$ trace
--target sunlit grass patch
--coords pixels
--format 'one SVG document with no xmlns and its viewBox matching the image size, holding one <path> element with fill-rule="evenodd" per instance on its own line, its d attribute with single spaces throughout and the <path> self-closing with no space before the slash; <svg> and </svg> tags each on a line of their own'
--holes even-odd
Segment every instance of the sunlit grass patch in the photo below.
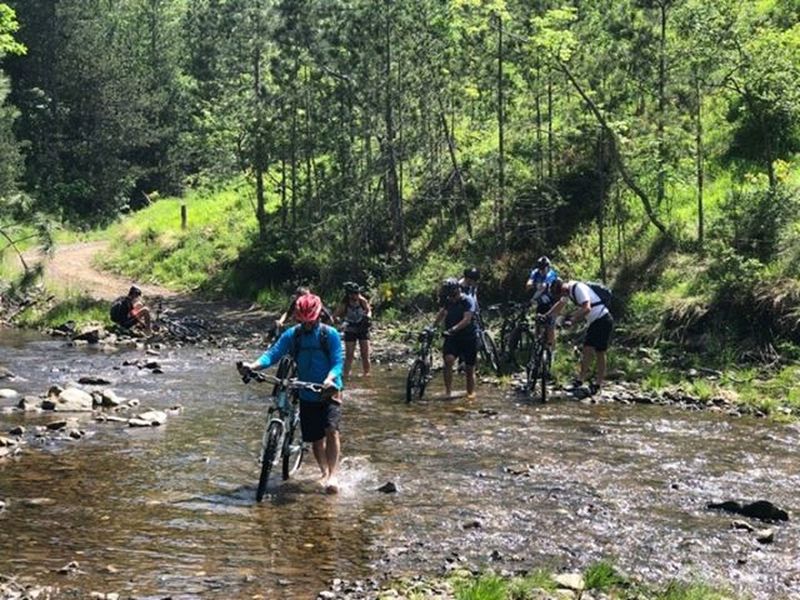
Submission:
<svg viewBox="0 0 800 600">
<path fill-rule="evenodd" d="M 625 584 L 626 580 L 620 575 L 616 571 L 612 563 L 605 561 L 600 561 L 587 568 L 584 574 L 584 581 L 587 589 L 596 590 L 607 591 L 617 586 Z"/>
<path fill-rule="evenodd" d="M 508 582 L 502 578 L 496 575 L 483 575 L 476 579 L 457 581 L 454 586 L 457 600 L 508 600 Z"/>
<path fill-rule="evenodd" d="M 21 313 L 17 320 L 20 325 L 30 327 L 55 327 L 71 321 L 78 327 L 90 323 L 99 323 L 110 326 L 109 310 L 110 306 L 109 302 L 94 299 L 79 293 L 67 292 L 66 296 L 56 304 L 45 311 L 40 310 L 34 307 Z"/>
</svg>

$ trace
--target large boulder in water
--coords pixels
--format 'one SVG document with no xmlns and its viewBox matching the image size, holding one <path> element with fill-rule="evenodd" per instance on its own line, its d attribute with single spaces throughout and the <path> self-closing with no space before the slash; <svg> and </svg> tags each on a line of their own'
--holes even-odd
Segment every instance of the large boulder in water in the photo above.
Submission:
<svg viewBox="0 0 800 600">
<path fill-rule="evenodd" d="M 56 398 L 50 397 L 50 402 L 47 407 L 43 402 L 43 408 L 50 408 L 55 411 L 60 412 L 91 412 L 93 409 L 93 397 L 87 392 L 78 388 L 71 387 L 64 389 Z"/>
</svg>

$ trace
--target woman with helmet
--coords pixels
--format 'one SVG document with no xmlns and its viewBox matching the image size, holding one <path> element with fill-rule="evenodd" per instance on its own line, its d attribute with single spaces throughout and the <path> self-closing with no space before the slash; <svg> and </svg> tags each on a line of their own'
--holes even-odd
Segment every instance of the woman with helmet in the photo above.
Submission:
<svg viewBox="0 0 800 600">
<path fill-rule="evenodd" d="M 348 281 L 343 284 L 345 295 L 334 313 L 334 318 L 340 320 L 344 326 L 345 354 L 344 377 L 349 378 L 354 357 L 356 342 L 358 342 L 361 357 L 363 377 L 368 377 L 370 373 L 370 333 L 372 312 L 370 304 L 366 297 L 362 295 L 360 286 L 356 283 Z"/>
<path fill-rule="evenodd" d="M 467 399 L 475 399 L 475 369 L 477 354 L 477 332 L 474 320 L 476 309 L 474 299 L 463 293 L 458 281 L 454 278 L 448 278 L 442 284 L 440 291 L 440 300 L 441 306 L 433 325 L 435 329 L 443 320 L 446 328 L 444 333 L 445 339 L 443 346 L 444 366 L 443 373 L 446 396 L 451 397 L 452 391 L 453 367 L 457 359 L 461 358 L 463 362 L 466 382 Z"/>
<path fill-rule="evenodd" d="M 308 382 L 321 384 L 324 388 L 321 393 L 303 389 L 299 392 L 300 406 L 300 418 L 303 441 L 312 443 L 313 452 L 321 471 L 321 482 L 327 493 L 338 493 L 338 484 L 335 477 L 339 462 L 340 448 L 339 430 L 341 418 L 343 354 L 341 338 L 336 328 L 319 323 L 323 307 L 319 296 L 309 293 L 296 298 L 294 317 L 299 324 L 290 328 L 256 361 L 244 366 L 255 371 L 265 369 L 276 364 L 286 355 L 292 356 L 297 365 L 298 379 Z"/>
</svg>

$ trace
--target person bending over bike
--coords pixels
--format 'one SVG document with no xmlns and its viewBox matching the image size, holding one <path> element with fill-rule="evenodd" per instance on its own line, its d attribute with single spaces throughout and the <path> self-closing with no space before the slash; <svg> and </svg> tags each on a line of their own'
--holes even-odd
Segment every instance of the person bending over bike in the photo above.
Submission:
<svg viewBox="0 0 800 600">
<path fill-rule="evenodd" d="M 345 355 L 344 378 L 349 378 L 354 358 L 356 342 L 358 342 L 361 356 L 363 376 L 368 377 L 370 373 L 370 333 L 372 312 L 370 304 L 366 297 L 362 295 L 360 286 L 353 282 L 345 282 L 344 287 L 345 295 L 341 303 L 334 313 L 334 318 L 341 320 L 344 324 Z"/>
<path fill-rule="evenodd" d="M 312 383 L 321 383 L 324 389 L 322 393 L 303 390 L 299 392 L 301 429 L 304 442 L 312 443 L 313 452 L 321 471 L 321 483 L 329 494 L 338 492 L 338 484 L 335 476 L 339 464 L 340 446 L 339 432 L 341 419 L 343 355 L 341 337 L 336 329 L 320 323 L 322 303 L 318 296 L 308 293 L 299 297 L 295 303 L 294 318 L 300 323 L 290 328 L 256 361 L 244 366 L 255 371 L 265 369 L 278 363 L 283 356 L 291 355 L 297 365 L 298 379 Z"/>
<path fill-rule="evenodd" d="M 553 296 L 550 286 L 559 275 L 550 263 L 550 259 L 542 255 L 536 262 L 536 267 L 532 269 L 525 284 L 525 291 L 534 292 L 530 302 L 536 302 L 536 315 L 544 315 L 549 312 L 556 300 Z M 545 319 L 544 324 L 547 328 L 547 342 L 551 353 L 556 349 L 556 334 L 555 321 L 551 319 Z"/>
<path fill-rule="evenodd" d="M 478 284 L 480 277 L 480 272 L 475 266 L 464 269 L 463 276 L 458 282 L 462 290 L 462 292 L 473 299 L 475 304 L 476 312 L 479 311 L 479 305 L 477 296 L 478 288 Z"/>
<path fill-rule="evenodd" d="M 596 363 L 596 376 L 595 383 L 589 386 L 590 393 L 594 394 L 600 391 L 604 383 L 606 372 L 606 353 L 608 349 L 614 322 L 610 311 L 598 294 L 586 283 L 575 281 L 563 281 L 557 278 L 551 285 L 552 292 L 557 300 L 554 306 L 545 316 L 553 318 L 559 314 L 570 298 L 578 308 L 564 319 L 564 323 L 568 326 L 585 318 L 589 326 L 584 336 L 579 377 L 573 381 L 573 388 L 580 388 L 587 379 L 592 361 Z"/>
<path fill-rule="evenodd" d="M 445 340 L 443 346 L 444 366 L 443 373 L 446 395 L 450 398 L 452 390 L 453 366 L 459 357 L 463 360 L 466 382 L 467 399 L 475 399 L 475 369 L 477 354 L 477 332 L 474 320 L 476 309 L 474 301 L 471 297 L 463 293 L 458 281 L 454 278 L 449 278 L 443 282 L 440 292 L 440 300 L 441 306 L 433 325 L 435 329 L 443 319 L 445 326 Z"/>
<path fill-rule="evenodd" d="M 142 292 L 140 288 L 134 285 L 130 287 L 129 291 L 127 295 L 118 297 L 112 304 L 110 310 L 110 317 L 113 322 L 126 329 L 141 329 L 148 336 L 152 335 L 152 321 L 151 314 L 149 309 L 142 300 Z"/>
</svg>

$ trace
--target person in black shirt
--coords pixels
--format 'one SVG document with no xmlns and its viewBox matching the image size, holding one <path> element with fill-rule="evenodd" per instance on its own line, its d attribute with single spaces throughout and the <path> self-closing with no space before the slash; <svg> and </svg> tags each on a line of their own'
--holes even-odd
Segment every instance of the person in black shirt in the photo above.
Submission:
<svg viewBox="0 0 800 600">
<path fill-rule="evenodd" d="M 458 281 L 454 277 L 443 281 L 440 293 L 440 309 L 434 321 L 434 328 L 443 320 L 446 329 L 444 333 L 445 339 L 443 346 L 444 366 L 443 372 L 446 395 L 450 397 L 452 392 L 453 366 L 458 358 L 462 359 L 465 371 L 467 399 L 475 399 L 475 367 L 477 355 L 477 339 L 474 318 L 476 310 L 474 298 L 463 293 Z"/>
</svg>

